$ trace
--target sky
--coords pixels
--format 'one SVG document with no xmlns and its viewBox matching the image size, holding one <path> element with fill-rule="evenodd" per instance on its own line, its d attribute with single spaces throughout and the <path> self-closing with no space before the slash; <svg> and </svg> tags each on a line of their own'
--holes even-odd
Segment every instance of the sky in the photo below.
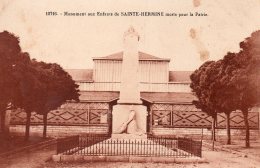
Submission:
<svg viewBox="0 0 260 168">
<path fill-rule="evenodd" d="M 43 0 L 39 1 L 31 0 L 0 0 L 0 31 L 6 30 L 13 33 L 20 38 L 20 44 L 24 52 L 29 52 L 31 57 L 46 62 L 56 62 L 66 69 L 88 69 L 93 67 L 93 63 L 92 58 L 104 56 L 123 51 L 123 33 L 132 25 L 140 35 L 139 50 L 158 57 L 171 59 L 169 70 L 195 70 L 207 60 L 216 60 L 220 59 L 228 52 L 239 52 L 239 43 L 249 36 L 252 32 L 260 29 L 260 0 L 98 0 Z M 130 12 L 153 12 L 176 13 L 177 16 L 63 16 L 63 12 L 80 12 L 93 13 L 102 12 L 113 13 Z M 195 12 L 208 14 L 206 16 L 189 16 L 189 14 Z M 46 16 L 46 12 L 57 12 L 59 16 Z M 178 16 L 187 12 L 188 16 Z"/>
</svg>

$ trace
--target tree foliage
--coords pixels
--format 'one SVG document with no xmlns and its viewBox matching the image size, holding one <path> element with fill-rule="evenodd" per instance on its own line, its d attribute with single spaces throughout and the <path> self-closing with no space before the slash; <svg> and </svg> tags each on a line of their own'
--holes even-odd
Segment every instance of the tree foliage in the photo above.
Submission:
<svg viewBox="0 0 260 168">
<path fill-rule="evenodd" d="M 211 107 L 207 106 L 207 96 L 204 94 L 208 94 L 204 91 L 210 86 L 207 86 L 205 81 L 206 77 L 207 71 L 214 62 L 215 61 L 207 61 L 209 62 L 205 62 L 199 69 L 194 71 L 194 73 L 190 76 L 192 82 L 190 86 L 195 94 L 197 96 L 198 100 L 193 102 L 196 106 L 197 107 L 201 109 L 209 115 L 212 116 L 214 116 L 214 109 Z"/>
<path fill-rule="evenodd" d="M 19 39 L 10 33 L 7 31 L 0 33 L 0 92 L 1 90 L 0 99 L 0 113 L 4 115 L 8 103 L 12 103 L 14 107 L 23 109 L 27 114 L 25 137 L 27 141 L 29 137 L 29 133 L 31 113 L 36 112 L 39 114 L 44 115 L 44 136 L 46 136 L 47 114 L 52 110 L 56 109 L 68 100 L 79 100 L 78 86 L 69 74 L 59 65 L 55 63 L 48 63 L 36 61 L 35 59 L 30 59 L 29 53 L 22 52 L 19 43 Z M 1 119 L 6 118 L 3 115 Z M 1 124 L 5 123 L 1 120 Z"/>
<path fill-rule="evenodd" d="M 28 53 L 22 53 L 22 59 L 19 64 L 16 65 L 15 75 L 17 80 L 15 81 L 16 87 L 15 86 L 16 92 L 16 94 L 14 98 L 13 103 L 15 107 L 23 109 L 26 112 L 27 116 L 26 123 L 25 140 L 28 140 L 29 136 L 30 120 L 31 116 L 31 112 L 40 110 L 41 105 L 44 99 L 43 95 L 45 90 L 47 89 L 45 83 L 42 82 L 42 70 L 33 65 Z"/>
<path fill-rule="evenodd" d="M 248 113 L 249 109 L 259 104 L 260 86 L 260 31 L 252 33 L 251 37 L 247 38 L 242 42 L 240 43 L 241 51 L 237 53 L 227 53 L 224 58 L 220 60 L 215 62 L 211 61 L 205 63 L 197 70 L 191 75 L 191 86 L 192 90 L 195 94 L 199 100 L 194 102 L 196 106 L 212 116 L 216 115 L 217 112 L 224 112 L 228 118 L 231 112 L 235 110 L 240 110 L 243 112 L 245 124 L 246 132 L 246 147 L 249 147 L 249 134 Z M 229 121 L 226 126 L 229 130 Z M 228 134 L 230 135 L 230 131 Z"/>
<path fill-rule="evenodd" d="M 260 93 L 260 37 L 260 31 L 256 31 L 251 34 L 251 37 L 246 38 L 243 42 L 240 43 L 241 50 L 236 58 L 231 62 L 236 64 L 239 68 L 233 71 L 233 78 L 231 78 L 230 83 L 236 87 L 236 93 L 238 101 L 238 109 L 242 111 L 244 118 L 246 130 L 246 147 L 250 146 L 249 139 L 250 141 L 248 117 L 248 112 L 253 106 L 259 105 L 260 101 L 259 97 Z"/>
<path fill-rule="evenodd" d="M 216 62 L 214 61 L 210 61 L 206 62 L 197 70 L 191 75 L 191 82 L 192 80 L 191 86 L 192 90 L 196 95 L 198 99 L 199 100 L 193 101 L 193 104 L 198 108 L 207 113 L 208 115 L 212 116 L 212 137 L 214 141 L 215 139 L 215 126 L 217 114 L 219 112 L 217 107 L 216 109 L 216 100 L 215 98 L 219 88 L 217 82 L 216 84 L 216 80 L 219 74 L 219 69 L 221 65 L 221 61 Z"/>
<path fill-rule="evenodd" d="M 14 96 L 14 89 L 15 87 L 13 82 L 15 79 L 13 75 L 14 68 L 18 62 L 20 57 L 21 49 L 19 43 L 19 38 L 10 33 L 6 31 L 2 32 L 0 32 L 0 94 L 0 106 L 1 124 L 1 128 L 3 133 L 5 130 L 5 124 L 4 126 L 5 120 L 5 113 L 7 106 L 12 100 Z"/>
<path fill-rule="evenodd" d="M 59 65 L 55 63 L 51 64 L 51 63 L 38 62 L 34 60 L 33 63 L 36 67 L 40 69 L 44 72 L 42 75 L 41 81 L 47 86 L 45 91 L 43 95 L 44 98 L 42 111 L 39 111 L 40 114 L 45 113 L 45 111 L 50 111 L 55 109 L 60 106 L 67 100 L 72 100 L 78 101 L 79 99 L 79 93 L 78 86 L 69 74 Z"/>
<path fill-rule="evenodd" d="M 40 78 L 41 78 L 41 82 L 44 83 L 45 87 L 41 96 L 40 104 L 38 105 L 39 109 L 36 110 L 37 113 L 43 115 L 44 122 L 44 126 L 43 137 L 46 137 L 47 123 L 47 114 L 52 110 L 56 109 L 62 105 L 62 104 L 68 100 L 72 100 L 79 101 L 79 93 L 78 86 L 69 74 L 65 71 L 63 69 L 61 66 L 55 63 L 54 64 L 42 62 L 38 62 L 35 60 L 33 60 L 33 64 L 35 67 L 41 71 Z"/>
</svg>

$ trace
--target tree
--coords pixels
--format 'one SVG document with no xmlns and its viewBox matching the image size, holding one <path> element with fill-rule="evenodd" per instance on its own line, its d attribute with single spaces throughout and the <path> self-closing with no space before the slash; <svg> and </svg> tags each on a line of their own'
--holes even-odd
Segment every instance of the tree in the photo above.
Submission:
<svg viewBox="0 0 260 168">
<path fill-rule="evenodd" d="M 79 101 L 79 93 L 78 86 L 69 74 L 65 71 L 63 69 L 60 65 L 53 63 L 55 64 L 40 62 L 35 61 L 37 60 L 33 60 L 33 65 L 39 69 L 41 69 L 41 82 L 45 84 L 45 88 L 43 95 L 41 96 L 44 98 L 40 100 L 42 101 L 39 106 L 39 108 L 35 111 L 38 113 L 43 115 L 44 126 L 43 133 L 43 137 L 46 138 L 47 126 L 47 116 L 50 111 L 56 109 L 62 105 L 62 104 L 68 100 L 72 100 Z"/>
<path fill-rule="evenodd" d="M 17 108 L 24 109 L 27 115 L 26 120 L 25 140 L 29 140 L 31 113 L 34 111 L 43 115 L 44 123 L 44 127 L 43 136 L 46 137 L 47 121 L 47 116 L 48 112 L 60 106 L 67 100 L 79 100 L 79 93 L 78 87 L 72 79 L 70 75 L 57 64 L 48 64 L 43 62 L 39 62 L 35 60 L 31 60 L 28 53 L 22 53 L 19 44 L 19 39 L 13 35 L 5 31 L 5 32 L 0 33 L 0 92 L 1 90 L 0 99 L 1 128 L 4 129 L 6 107 L 10 102 Z"/>
<path fill-rule="evenodd" d="M 248 118 L 248 113 L 249 109 L 259 104 L 260 102 L 259 98 L 260 92 L 260 84 L 259 86 L 260 80 L 260 31 L 256 31 L 251 34 L 251 37 L 247 38 L 242 42 L 240 44 L 241 50 L 232 62 L 236 64 L 238 68 L 232 72 L 233 76 L 230 81 L 230 84 L 235 86 L 236 91 L 236 95 L 238 99 L 238 109 L 242 111 L 244 118 L 245 125 L 246 131 L 246 137 L 245 146 L 250 148 L 250 136 Z"/>
<path fill-rule="evenodd" d="M 260 54 L 260 31 L 255 31 L 257 32 L 252 33 L 251 37 L 247 38 L 242 42 L 240 43 L 241 51 L 238 53 L 228 53 L 223 59 L 216 62 L 210 61 L 205 63 L 197 70 L 190 76 L 192 81 L 191 86 L 192 90 L 196 95 L 199 100 L 193 103 L 199 108 L 200 108 L 214 118 L 218 112 L 223 112 L 226 114 L 227 128 L 227 132 L 228 138 L 227 143 L 230 144 L 231 142 L 230 129 L 230 125 L 229 120 L 231 112 L 237 109 L 241 110 L 243 113 L 246 131 L 246 147 L 249 147 L 249 132 L 248 113 L 249 109 L 259 104 L 260 102 Z"/>
<path fill-rule="evenodd" d="M 191 84 L 190 86 L 198 99 L 198 100 L 192 102 L 198 108 L 205 112 L 210 116 L 212 117 L 212 140 L 215 141 L 215 128 L 216 122 L 217 112 L 214 106 L 214 101 L 213 103 L 212 96 L 213 92 L 211 91 L 212 85 L 211 87 L 211 82 L 214 81 L 214 75 L 210 75 L 214 73 L 214 67 L 216 63 L 217 62 L 211 61 L 206 61 L 197 71 L 196 69 L 190 77 L 191 79 Z"/>
<path fill-rule="evenodd" d="M 202 68 L 199 69 L 199 71 L 202 75 L 197 79 L 200 83 L 195 84 L 194 77 L 196 76 L 192 76 L 193 78 L 192 82 L 193 84 L 191 87 L 194 88 L 194 84 L 197 85 L 197 89 L 193 89 L 197 94 L 199 101 L 193 103 L 196 105 L 196 106 L 204 111 L 209 111 L 208 114 L 212 116 L 213 122 L 212 129 L 214 133 L 214 127 L 216 118 L 218 113 L 224 112 L 226 115 L 226 122 L 227 134 L 228 138 L 227 139 L 227 144 L 231 144 L 230 125 L 230 115 L 232 111 L 236 110 L 237 104 L 237 99 L 234 93 L 234 85 L 227 85 L 231 77 L 232 79 L 232 73 L 231 75 L 232 70 L 236 69 L 236 66 L 230 67 L 230 60 L 237 55 L 233 53 L 228 53 L 226 57 L 222 60 L 217 61 L 210 64 L 202 65 Z M 203 65 L 207 67 L 206 69 L 203 69 Z M 198 88 L 200 90 L 198 93 Z"/>
<path fill-rule="evenodd" d="M 5 132 L 5 117 L 7 105 L 11 102 L 12 102 L 14 91 L 14 86 L 13 81 L 15 80 L 13 74 L 15 65 L 16 65 L 20 55 L 21 50 L 18 37 L 17 37 L 10 33 L 6 31 L 0 33 L 0 93 L 1 91 L 0 98 L 0 108 L 1 122 L 1 126 L 2 132 Z"/>
<path fill-rule="evenodd" d="M 232 60 L 238 55 L 234 53 L 227 53 L 227 55 L 221 60 L 221 64 L 219 70 L 218 76 L 215 82 L 215 87 L 216 91 L 215 100 L 216 98 L 215 106 L 219 112 L 224 112 L 226 116 L 226 120 L 227 140 L 227 144 L 231 144 L 230 122 L 230 116 L 231 112 L 236 110 L 237 109 L 238 101 L 235 86 L 229 83 L 229 82 L 233 76 L 232 72 L 238 68 L 236 64 L 232 64 Z"/>
<path fill-rule="evenodd" d="M 31 61 L 28 53 L 21 53 L 22 56 L 19 64 L 16 65 L 16 69 L 15 74 L 17 80 L 15 81 L 16 87 L 16 95 L 13 102 L 15 106 L 24 109 L 27 115 L 26 119 L 26 123 L 25 140 L 29 140 L 30 125 L 31 113 L 34 111 L 38 111 L 41 106 L 42 103 L 44 98 L 44 91 L 46 90 L 46 86 L 45 83 L 41 82 L 41 79 L 42 69 L 37 68 Z"/>
</svg>

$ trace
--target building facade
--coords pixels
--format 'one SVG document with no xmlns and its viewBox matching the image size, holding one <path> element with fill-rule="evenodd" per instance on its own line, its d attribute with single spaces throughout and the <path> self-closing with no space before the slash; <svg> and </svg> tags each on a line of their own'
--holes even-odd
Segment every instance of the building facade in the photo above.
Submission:
<svg viewBox="0 0 260 168">
<path fill-rule="evenodd" d="M 201 137 L 203 134 L 210 135 L 211 121 L 211 117 L 195 107 L 191 102 L 197 98 L 191 92 L 189 85 L 191 81 L 189 77 L 192 72 L 188 71 L 170 71 L 169 67 L 170 59 L 161 58 L 139 51 L 138 54 L 138 71 L 137 73 L 141 104 L 145 106 L 147 111 L 146 122 L 146 133 L 157 135 L 186 136 L 191 136 Z M 48 123 L 47 136 L 64 136 L 74 134 L 85 134 L 89 133 L 98 134 L 111 134 L 113 122 L 113 108 L 117 105 L 119 100 L 122 81 L 122 62 L 124 58 L 124 51 L 102 57 L 93 57 L 94 65 L 93 69 L 66 69 L 79 86 L 80 92 L 80 102 L 68 102 L 64 104 L 58 109 L 53 111 L 48 114 Z M 11 113 L 11 123 L 10 132 L 18 134 L 23 134 L 26 117 L 26 113 L 18 110 Z M 230 114 L 231 122 L 232 134 L 240 136 L 243 132 L 244 124 L 242 112 L 237 111 Z M 257 136 L 259 135 L 259 113 L 257 107 L 249 112 L 249 123 L 251 131 Z M 32 134 L 39 134 L 42 130 L 42 116 L 33 113 L 31 120 L 32 126 L 31 130 Z M 218 114 L 216 127 L 218 136 L 225 135 L 225 114 Z"/>
</svg>

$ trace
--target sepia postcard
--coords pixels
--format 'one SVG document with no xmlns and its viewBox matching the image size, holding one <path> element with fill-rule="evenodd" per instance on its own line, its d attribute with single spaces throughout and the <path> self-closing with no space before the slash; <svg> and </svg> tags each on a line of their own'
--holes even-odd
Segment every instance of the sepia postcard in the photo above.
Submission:
<svg viewBox="0 0 260 168">
<path fill-rule="evenodd" d="M 111 167 L 162 168 L 166 167 L 181 168 L 260 168 L 260 93 L 260 62 L 260 0 L 51 0 L 0 0 L 0 168 L 30 168 Z"/>
</svg>

